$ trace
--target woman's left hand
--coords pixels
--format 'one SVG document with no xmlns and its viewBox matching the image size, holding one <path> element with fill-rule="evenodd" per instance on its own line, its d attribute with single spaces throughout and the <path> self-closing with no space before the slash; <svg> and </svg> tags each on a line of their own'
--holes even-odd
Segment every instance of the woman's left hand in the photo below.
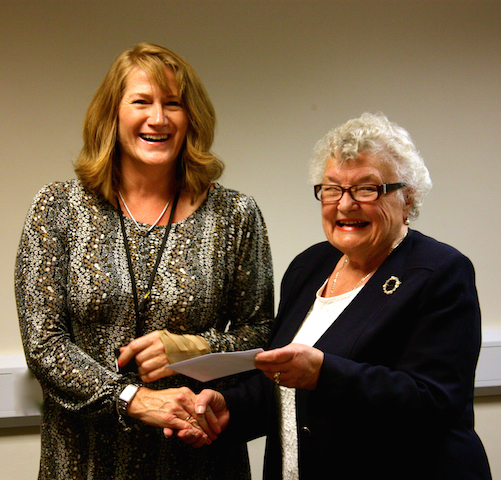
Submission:
<svg viewBox="0 0 501 480">
<path fill-rule="evenodd" d="M 121 368 L 126 365 L 131 361 L 135 361 L 138 366 L 138 371 L 143 382 L 152 382 L 162 378 L 176 374 L 176 372 L 167 368 L 170 363 L 166 354 L 164 344 L 161 339 L 159 331 L 154 331 L 131 341 L 127 346 L 121 347 L 118 359 L 118 364 Z"/>
<path fill-rule="evenodd" d="M 256 355 L 255 360 L 255 367 L 263 371 L 266 376 L 280 385 L 292 388 L 299 388 L 311 390 L 316 389 L 320 371 L 324 358 L 324 353 L 318 349 L 301 344 L 292 343 L 284 347 L 262 352 Z"/>
</svg>

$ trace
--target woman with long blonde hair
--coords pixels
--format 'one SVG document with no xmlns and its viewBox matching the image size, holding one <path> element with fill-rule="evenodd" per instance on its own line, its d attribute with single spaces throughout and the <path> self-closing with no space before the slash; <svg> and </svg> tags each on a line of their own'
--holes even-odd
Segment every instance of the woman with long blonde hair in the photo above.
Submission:
<svg viewBox="0 0 501 480">
<path fill-rule="evenodd" d="M 25 223 L 17 258 L 16 291 L 22 336 L 28 365 L 41 383 L 44 393 L 40 479 L 225 479 L 251 478 L 245 442 L 196 451 L 176 438 L 164 438 L 187 428 L 194 442 L 211 443 L 211 438 L 192 420 L 191 391 L 201 391 L 202 385 L 167 368 L 173 362 L 210 352 L 242 350 L 264 345 L 273 315 L 273 280 L 269 245 L 264 220 L 254 199 L 215 183 L 224 166 L 210 151 L 214 136 L 215 112 L 206 91 L 193 68 L 180 57 L 162 46 L 142 43 L 118 56 L 92 99 L 84 123 L 84 144 L 75 166 L 78 179 L 47 185 L 35 196 Z M 215 388 L 232 386 L 234 377 L 212 383 Z"/>
</svg>

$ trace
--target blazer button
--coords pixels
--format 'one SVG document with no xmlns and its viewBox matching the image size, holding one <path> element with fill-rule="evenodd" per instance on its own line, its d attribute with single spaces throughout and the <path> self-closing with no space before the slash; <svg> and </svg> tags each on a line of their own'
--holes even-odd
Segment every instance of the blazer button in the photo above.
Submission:
<svg viewBox="0 0 501 480">
<path fill-rule="evenodd" d="M 303 426 L 302 428 L 301 426 L 301 433 L 302 435 L 307 437 L 311 436 L 311 432 L 309 428 L 307 426 Z"/>
</svg>

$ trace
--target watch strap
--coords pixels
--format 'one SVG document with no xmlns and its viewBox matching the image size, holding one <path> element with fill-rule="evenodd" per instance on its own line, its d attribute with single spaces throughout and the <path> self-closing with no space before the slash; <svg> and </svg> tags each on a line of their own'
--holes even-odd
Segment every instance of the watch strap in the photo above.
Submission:
<svg viewBox="0 0 501 480">
<path fill-rule="evenodd" d="M 139 385 L 135 384 L 129 384 L 124 388 L 118 396 L 116 400 L 116 410 L 118 415 L 118 419 L 126 431 L 130 431 L 132 429 L 125 422 L 124 416 L 127 416 L 127 408 L 129 404 L 133 399 L 140 387 Z"/>
</svg>

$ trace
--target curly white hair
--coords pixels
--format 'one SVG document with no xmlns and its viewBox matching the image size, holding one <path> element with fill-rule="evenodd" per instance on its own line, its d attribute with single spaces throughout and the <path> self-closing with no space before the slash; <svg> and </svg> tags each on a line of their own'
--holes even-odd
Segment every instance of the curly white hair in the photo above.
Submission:
<svg viewBox="0 0 501 480">
<path fill-rule="evenodd" d="M 432 189 L 432 182 L 428 171 L 408 132 L 394 123 L 390 122 L 384 114 L 380 113 L 374 114 L 366 112 L 327 133 L 324 137 L 316 143 L 310 163 L 310 181 L 313 185 L 321 183 L 328 157 L 335 157 L 341 164 L 348 161 L 356 161 L 360 152 L 374 154 L 383 164 L 387 165 L 394 171 L 397 181 L 407 183 L 406 194 L 413 196 L 413 203 L 409 213 L 409 220 L 417 219 L 425 195 Z M 404 197 L 402 191 L 398 191 L 403 201 Z"/>
</svg>

